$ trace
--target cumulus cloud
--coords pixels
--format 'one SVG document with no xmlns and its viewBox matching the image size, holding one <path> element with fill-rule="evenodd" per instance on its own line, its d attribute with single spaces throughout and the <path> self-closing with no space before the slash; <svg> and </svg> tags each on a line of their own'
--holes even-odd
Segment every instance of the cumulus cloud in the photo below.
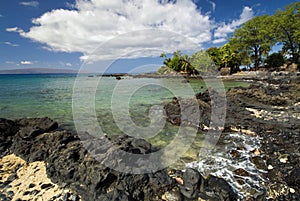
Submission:
<svg viewBox="0 0 300 201">
<path fill-rule="evenodd" d="M 20 45 L 16 44 L 6 41 L 7 42 L 3 42 L 3 44 L 8 45 L 14 47 L 16 47 Z"/>
<path fill-rule="evenodd" d="M 211 36 L 212 22 L 209 16 L 201 14 L 192 0 L 166 1 L 142 0 L 120 1 L 94 0 L 76 0 L 75 9 L 71 10 L 59 9 L 53 10 L 44 14 L 40 17 L 33 20 L 34 26 L 27 32 L 18 29 L 10 30 L 11 31 L 19 32 L 22 36 L 44 44 L 49 50 L 67 52 L 81 52 L 85 54 L 81 59 L 92 58 L 102 60 L 115 58 L 115 56 L 126 55 L 125 57 L 134 58 L 144 56 L 153 56 L 153 51 L 142 51 L 151 49 L 165 50 L 171 52 L 181 48 L 187 49 L 196 48 L 192 44 L 200 45 L 211 40 Z M 101 44 L 105 46 L 97 55 L 90 54 Z M 191 40 L 186 40 L 182 41 L 182 36 Z"/>
<path fill-rule="evenodd" d="M 141 0 L 119 1 L 97 0 L 76 0 L 75 4 L 68 4 L 68 9 L 56 9 L 45 13 L 41 16 L 32 20 L 33 25 L 28 32 L 17 27 L 7 28 L 6 31 L 19 33 L 21 36 L 43 44 L 45 48 L 51 51 L 66 52 L 79 52 L 84 54 L 80 59 L 89 61 L 108 60 L 119 58 L 134 58 L 154 56 L 159 56 L 161 52 L 171 53 L 177 50 L 186 51 L 193 51 L 201 49 L 203 45 L 208 42 L 219 43 L 227 40 L 227 35 L 232 32 L 241 24 L 250 19 L 253 15 L 251 7 L 245 7 L 239 18 L 228 24 L 217 24 L 210 17 L 209 13 L 203 14 L 197 7 L 194 0 Z M 214 2 L 207 0 L 212 6 L 213 11 L 217 5 Z M 215 28 L 214 36 L 212 33 Z"/>
<path fill-rule="evenodd" d="M 20 64 L 23 65 L 32 65 L 34 63 L 31 61 L 21 61 Z"/>
<path fill-rule="evenodd" d="M 20 2 L 19 4 L 24 6 L 33 7 L 38 7 L 39 3 L 38 1 L 28 1 L 24 2 Z"/>
<path fill-rule="evenodd" d="M 253 18 L 254 14 L 252 8 L 245 6 L 239 18 L 240 19 L 234 20 L 230 23 L 229 24 L 223 23 L 215 30 L 214 34 L 214 38 L 213 43 L 215 44 L 223 42 L 227 40 L 228 34 L 233 33 L 235 30 L 237 28 L 244 23 Z"/>
</svg>

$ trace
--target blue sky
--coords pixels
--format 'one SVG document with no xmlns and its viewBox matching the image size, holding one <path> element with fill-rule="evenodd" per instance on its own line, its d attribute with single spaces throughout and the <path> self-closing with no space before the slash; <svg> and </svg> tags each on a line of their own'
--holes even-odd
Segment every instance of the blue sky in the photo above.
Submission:
<svg viewBox="0 0 300 201">
<path fill-rule="evenodd" d="M 127 1 L 87 0 L 42 0 L 32 1 L 2 0 L 0 4 L 0 69 L 35 68 L 56 68 L 79 69 L 83 63 L 88 63 L 89 67 L 105 65 L 113 63 L 113 71 L 126 71 L 133 66 L 152 64 L 161 64 L 162 60 L 157 57 L 160 52 L 172 52 L 178 49 L 189 52 L 213 46 L 220 46 L 226 43 L 230 34 L 244 22 L 257 15 L 272 14 L 278 9 L 283 9 L 286 5 L 296 1 L 286 0 L 233 0 L 229 1 L 219 0 L 159 0 L 133 0 L 128 3 Z"/>
</svg>

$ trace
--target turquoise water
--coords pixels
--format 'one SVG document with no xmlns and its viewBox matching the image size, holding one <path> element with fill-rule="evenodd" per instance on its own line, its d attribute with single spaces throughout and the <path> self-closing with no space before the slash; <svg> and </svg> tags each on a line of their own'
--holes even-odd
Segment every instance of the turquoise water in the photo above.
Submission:
<svg viewBox="0 0 300 201">
<path fill-rule="evenodd" d="M 142 127 L 146 127 L 150 125 L 152 120 L 148 117 L 149 108 L 154 105 L 161 105 L 165 102 L 169 102 L 174 96 L 179 96 L 189 98 L 196 93 L 206 90 L 206 82 L 198 80 L 191 80 L 190 83 L 184 83 L 179 79 L 125 78 L 119 81 L 112 77 L 89 77 L 83 74 L 76 79 L 76 75 L 64 74 L 59 75 L 0 75 L 0 118 L 6 118 L 13 119 L 27 117 L 42 117 L 47 116 L 53 119 L 59 123 L 61 127 L 65 129 L 74 130 L 74 126 L 72 109 L 73 95 L 73 89 L 75 81 L 80 88 L 83 111 L 88 111 L 89 106 L 94 104 L 98 123 L 103 131 L 108 135 L 117 135 L 125 132 L 116 125 L 114 116 L 112 114 L 112 107 L 122 112 L 122 108 L 129 104 L 129 110 L 128 115 L 135 125 Z M 226 158 L 228 153 L 227 146 L 230 148 L 232 143 L 228 145 L 217 145 L 219 146 L 215 154 L 206 156 L 208 158 L 199 158 L 200 151 L 203 146 L 205 141 L 203 133 L 197 133 L 194 137 L 192 142 L 185 152 L 179 154 L 179 158 L 169 168 L 182 169 L 189 165 L 195 168 L 200 168 L 201 172 L 221 174 L 230 181 L 238 186 L 239 184 L 233 180 L 234 176 L 232 172 L 236 167 L 236 162 Z M 175 148 L 189 144 L 189 136 L 180 136 L 178 145 L 173 142 L 179 131 L 179 127 L 166 123 L 163 127 L 156 135 L 143 138 L 150 142 L 153 146 L 159 149 L 163 149 L 172 143 Z M 225 90 L 238 86 L 248 86 L 249 82 L 223 81 Z M 209 82 L 216 89 L 223 87 L 219 82 Z M 84 98 L 91 96 L 92 100 L 85 102 Z M 249 138 L 240 134 L 236 137 Z M 87 118 L 90 118 L 88 114 L 84 114 Z M 188 88 L 192 89 L 192 93 L 189 92 Z M 126 128 L 130 131 L 131 125 Z M 256 144 L 249 141 L 249 144 Z M 136 132 L 134 136 L 139 136 Z M 225 170 L 222 172 L 217 172 L 220 170 Z M 94 93 L 93 88 L 96 89 Z M 233 141 L 240 141 L 233 139 Z"/>
<path fill-rule="evenodd" d="M 128 112 L 125 113 L 134 124 L 139 127 L 146 127 L 150 125 L 152 120 L 148 117 L 150 107 L 154 105 L 160 105 L 171 100 L 175 96 L 190 98 L 196 93 L 206 90 L 206 82 L 198 80 L 191 80 L 190 83 L 184 83 L 179 79 L 164 79 L 142 78 L 135 78 L 127 77 L 121 80 L 117 80 L 113 77 L 89 77 L 85 75 L 78 76 L 69 74 L 61 74 L 57 75 L 0 75 L 0 118 L 16 119 L 19 118 L 43 117 L 47 116 L 58 122 L 61 128 L 71 130 L 75 130 L 72 107 L 73 90 L 75 83 L 80 87 L 80 91 L 81 99 L 87 97 L 88 101 L 82 100 L 82 107 L 84 112 L 89 111 L 89 107 L 94 104 L 97 121 L 103 132 L 109 135 L 118 135 L 124 133 L 126 128 L 129 133 L 133 130 L 130 124 L 122 130 L 116 123 L 115 118 L 112 114 L 112 107 L 116 111 L 122 113 L 124 108 L 128 106 Z M 161 130 L 154 136 L 147 139 L 156 146 L 161 147 L 166 146 L 178 131 L 178 127 L 165 123 Z M 247 86 L 250 84 L 243 82 L 230 82 L 226 81 L 224 85 L 226 89 L 236 86 Z M 202 137 L 200 134 L 195 142 L 195 150 L 200 146 Z M 90 118 L 89 112 L 81 117 L 83 121 Z M 224 87 L 215 84 L 215 89 Z M 197 152 L 191 151 L 195 157 Z"/>
<path fill-rule="evenodd" d="M 42 117 L 47 116 L 59 122 L 62 127 L 73 129 L 72 104 L 73 87 L 76 79 L 76 75 L 68 74 L 60 74 L 58 75 L 0 75 L 0 117 L 13 119 L 27 117 Z M 137 124 L 147 125 L 147 112 L 150 105 L 156 104 L 160 104 L 165 101 L 170 101 L 176 92 L 183 97 L 190 97 L 192 93 L 185 93 L 186 89 L 190 85 L 195 93 L 206 90 L 205 82 L 197 80 L 192 80 L 189 84 L 181 83 L 181 80 L 175 79 L 127 78 L 119 81 L 112 77 L 89 77 L 86 75 L 80 75 L 80 82 L 84 83 L 100 79 L 95 96 L 95 106 L 98 119 L 102 122 L 104 127 L 111 127 L 112 120 L 111 111 L 112 102 L 111 101 L 113 92 L 115 96 L 122 93 L 125 94 L 131 94 L 129 103 L 130 113 Z M 229 88 L 235 86 L 247 86 L 249 83 L 237 82 L 224 82 L 225 88 Z M 123 95 L 116 98 L 113 107 L 121 106 L 123 104 L 117 104 L 124 102 Z M 115 127 L 112 132 L 117 132 Z M 119 88 L 116 88 L 117 83 Z M 133 89 L 135 87 L 138 89 Z"/>
</svg>

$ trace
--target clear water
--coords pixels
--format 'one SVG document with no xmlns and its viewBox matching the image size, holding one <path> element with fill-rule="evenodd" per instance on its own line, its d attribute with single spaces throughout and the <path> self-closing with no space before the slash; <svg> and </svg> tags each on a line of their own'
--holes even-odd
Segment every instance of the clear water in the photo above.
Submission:
<svg viewBox="0 0 300 201">
<path fill-rule="evenodd" d="M 112 95 L 117 97 L 115 101 L 112 107 L 123 107 L 123 96 L 118 97 L 117 94 L 130 94 L 130 100 L 125 100 L 129 105 L 129 116 L 136 125 L 142 127 L 147 127 L 151 122 L 148 115 L 150 107 L 154 105 L 160 105 L 165 102 L 169 102 L 179 90 L 181 97 L 191 98 L 191 93 L 185 93 L 190 85 L 193 90 L 193 94 L 201 92 L 207 89 L 205 82 L 198 80 L 191 80 L 190 83 L 184 83 L 177 79 L 129 78 L 125 78 L 121 80 L 117 80 L 113 77 L 89 77 L 86 75 L 80 75 L 78 82 L 83 88 L 82 93 L 88 95 L 94 91 L 89 87 L 89 83 L 95 84 L 95 80 L 100 80 L 96 88 L 95 96 L 91 103 L 95 104 L 96 115 L 100 126 L 104 132 L 109 135 L 117 135 L 123 132 L 115 123 L 111 110 L 112 104 Z M 16 119 L 26 117 L 50 117 L 59 123 L 61 127 L 65 129 L 74 130 L 74 126 L 72 108 L 73 88 L 77 75 L 65 74 L 57 75 L 0 75 L 0 118 Z M 207 158 L 199 158 L 199 154 L 204 138 L 203 134 L 198 133 L 189 149 L 183 154 L 179 161 L 175 162 L 172 167 L 180 169 L 189 166 L 197 168 L 205 174 L 214 173 L 218 175 L 218 170 L 223 169 L 222 175 L 227 170 L 231 173 L 226 176 L 220 175 L 237 185 L 233 185 L 238 189 L 244 189 L 237 182 L 233 181 L 232 172 L 236 167 L 229 162 L 222 162 L 216 164 L 220 158 L 228 159 L 228 150 L 222 146 L 220 152 L 217 151 L 212 155 Z M 147 140 L 158 148 L 166 147 L 174 137 L 178 131 L 178 127 L 166 123 L 157 135 L 149 137 Z M 240 86 L 248 87 L 249 83 L 233 81 L 223 81 L 226 90 L 233 87 Z M 249 138 L 249 145 L 251 150 L 256 147 L 257 143 Z M 256 180 L 249 178 L 253 182 L 250 184 L 254 185 Z M 228 149 L 233 148 L 229 146 L 232 142 L 228 142 Z M 216 161 L 213 164 L 209 163 L 210 160 Z M 246 171 L 253 172 L 252 167 Z M 249 186 L 246 186 L 244 190 L 249 190 Z M 117 85 L 120 90 L 115 90 Z M 241 135 L 241 140 L 245 137 Z M 223 86 L 215 86 L 216 88 Z M 89 106 L 82 104 L 85 107 Z"/>
<path fill-rule="evenodd" d="M 8 118 L 13 119 L 27 117 L 42 117 L 47 116 L 58 122 L 61 126 L 73 130 L 72 103 L 73 88 L 76 76 L 71 74 L 59 74 L 57 75 L 0 75 L 0 118 Z M 100 122 L 103 116 L 105 119 L 105 126 L 109 127 L 112 122 L 108 115 L 111 113 L 111 97 L 117 83 L 122 86 L 123 93 L 131 93 L 132 86 L 141 86 L 131 97 L 129 104 L 132 112 L 137 124 L 144 124 L 145 119 L 136 120 L 138 115 L 145 116 L 150 105 L 156 104 L 160 104 L 165 101 L 170 101 L 174 94 L 169 90 L 177 89 L 184 92 L 185 88 L 187 84 L 181 83 L 181 80 L 175 79 L 157 79 L 147 78 L 125 79 L 119 81 L 112 77 L 101 77 L 95 96 L 95 106 L 97 115 Z M 189 84 L 196 93 L 206 90 L 205 82 L 197 80 L 192 80 Z M 236 86 L 247 86 L 249 83 L 241 82 L 224 82 L 225 88 L 230 88 Z M 80 75 L 82 83 L 91 80 L 99 79 L 99 77 L 89 77 L 86 75 Z M 161 86 L 168 86 L 168 89 Z"/>
</svg>

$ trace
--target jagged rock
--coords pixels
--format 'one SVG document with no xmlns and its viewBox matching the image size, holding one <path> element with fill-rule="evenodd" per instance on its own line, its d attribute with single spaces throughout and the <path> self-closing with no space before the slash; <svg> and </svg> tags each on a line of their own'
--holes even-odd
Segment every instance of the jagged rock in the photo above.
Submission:
<svg viewBox="0 0 300 201">
<path fill-rule="evenodd" d="M 47 132 L 52 131 L 58 128 L 58 126 L 57 122 L 56 122 L 51 119 L 47 117 L 43 117 L 45 118 L 39 118 L 21 119 L 16 121 L 16 122 L 20 127 L 21 128 L 19 131 L 19 136 L 24 139 L 31 139 L 35 137 L 40 134 Z"/>
<path fill-rule="evenodd" d="M 204 194 L 211 199 L 214 200 L 214 199 L 222 201 L 233 201 L 238 200 L 238 196 L 231 186 L 222 178 L 219 178 L 215 176 L 211 175 L 207 178 L 206 188 L 205 186 Z"/>
<path fill-rule="evenodd" d="M 19 128 L 13 121 L 1 118 L 0 119 L 0 157 L 4 156 L 7 152 L 9 147 L 11 146 L 12 142 L 12 136 L 13 136 L 18 132 Z"/>
<path fill-rule="evenodd" d="M 237 175 L 242 176 L 246 176 L 244 177 L 249 176 L 249 173 L 245 170 L 243 168 L 239 168 L 235 170 L 234 169 L 234 173 Z"/>
<path fill-rule="evenodd" d="M 183 175 L 183 179 L 184 183 L 183 187 L 181 187 L 181 192 L 185 197 L 190 198 L 197 198 L 199 193 L 201 182 L 203 185 L 204 179 L 200 173 L 196 170 L 190 168 L 186 169 L 186 170 Z"/>
<path fill-rule="evenodd" d="M 209 126 L 210 120 L 210 114 L 211 110 L 209 104 L 201 100 L 189 99 L 182 99 L 175 103 L 173 102 L 175 101 L 165 104 L 164 106 L 165 112 L 166 110 L 167 120 L 170 122 L 174 125 L 182 125 L 180 124 L 188 125 L 199 128 L 203 127 L 203 125 Z"/>
<path fill-rule="evenodd" d="M 251 161 L 258 169 L 267 170 L 267 167 L 263 159 L 259 156 L 253 156 L 255 157 L 251 157 L 250 161 L 251 159 Z"/>
<path fill-rule="evenodd" d="M 19 131 L 16 129 L 1 136 L 11 136 L 13 139 L 9 139 L 12 143 L 10 151 L 20 156 L 29 162 L 40 161 L 45 161 L 47 169 L 47 173 L 51 180 L 61 185 L 65 184 L 73 189 L 88 200 L 101 200 L 104 194 L 107 194 L 109 199 L 116 197 L 128 198 L 130 200 L 149 200 L 153 197 L 162 195 L 165 190 L 174 186 L 174 180 L 168 176 L 166 169 L 150 174 L 139 174 L 135 175 L 118 172 L 101 164 L 102 160 L 114 160 L 116 150 L 121 150 L 125 152 L 144 155 L 152 152 L 151 144 L 141 139 L 137 139 L 127 136 L 122 136 L 116 137 L 110 140 L 111 146 L 105 146 L 108 139 L 104 138 L 94 138 L 91 136 L 85 136 L 85 143 L 95 145 L 99 154 L 99 145 L 103 145 L 99 155 L 96 155 L 97 159 L 103 159 L 97 161 L 86 149 L 78 136 L 64 131 L 51 131 L 57 128 L 57 124 L 48 118 L 42 119 L 24 119 L 14 122 L 2 120 L 3 130 L 7 130 L 4 127 L 12 128 L 18 124 Z M 52 184 L 42 184 L 40 188 L 44 189 L 51 188 Z M 132 161 L 138 165 L 147 161 Z M 111 196 L 109 192 L 114 192 Z M 73 197 L 73 200 L 77 198 Z"/>
</svg>

